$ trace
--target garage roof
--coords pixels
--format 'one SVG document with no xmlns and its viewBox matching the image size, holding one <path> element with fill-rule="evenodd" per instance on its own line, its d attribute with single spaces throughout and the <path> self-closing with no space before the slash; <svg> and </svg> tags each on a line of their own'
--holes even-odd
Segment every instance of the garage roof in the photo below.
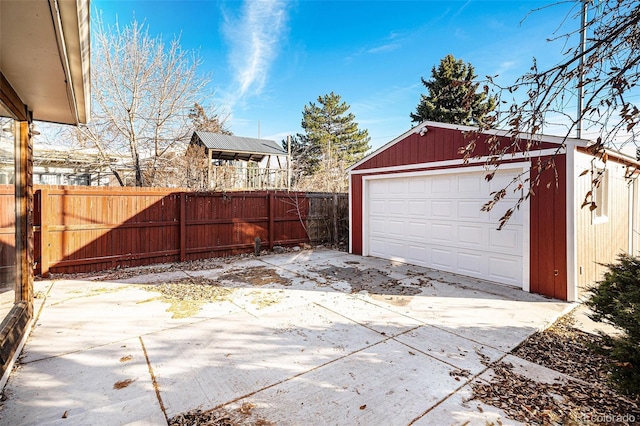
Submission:
<svg viewBox="0 0 640 426">
<path fill-rule="evenodd" d="M 274 141 L 270 140 L 241 137 L 210 132 L 197 131 L 192 135 L 191 143 L 202 145 L 210 151 L 212 159 L 255 161 L 261 161 L 265 156 L 274 155 L 287 155 L 287 152 L 283 149 Z"/>
<path fill-rule="evenodd" d="M 86 123 L 89 118 L 90 108 L 90 81 L 89 0 L 54 0 L 4 1 L 0 2 L 0 70 L 6 79 L 1 83 L 10 85 L 32 112 L 35 120 L 67 124 Z M 21 105 L 14 106 L 23 109 Z"/>
</svg>

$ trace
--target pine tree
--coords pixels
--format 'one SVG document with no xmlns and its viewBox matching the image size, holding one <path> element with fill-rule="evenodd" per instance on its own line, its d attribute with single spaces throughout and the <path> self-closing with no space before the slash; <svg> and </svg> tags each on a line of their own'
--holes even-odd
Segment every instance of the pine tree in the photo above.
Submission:
<svg viewBox="0 0 640 426">
<path fill-rule="evenodd" d="M 369 144 L 370 138 L 367 130 L 359 130 L 355 117 L 352 113 L 347 113 L 350 107 L 346 102 L 342 101 L 340 96 L 332 93 L 317 98 L 318 104 L 311 102 L 305 106 L 303 112 L 302 127 L 305 131 L 305 136 L 311 148 L 312 155 L 319 155 L 321 161 L 348 166 L 360 160 L 370 148 Z"/>
<path fill-rule="evenodd" d="M 291 137 L 291 148 L 293 164 L 293 181 L 299 190 L 330 192 L 345 192 L 348 187 L 348 176 L 346 172 L 346 168 L 363 158 L 369 147 L 370 138 L 367 130 L 360 130 L 353 114 L 348 112 L 350 106 L 341 100 L 340 96 L 332 92 L 323 96 L 319 96 L 316 103 L 311 102 L 304 107 L 301 126 L 304 130 L 304 134 L 298 134 Z M 283 141 L 283 147 L 286 147 L 286 141 Z"/>
<path fill-rule="evenodd" d="M 295 135 L 290 135 L 292 171 L 292 182 L 295 186 L 303 177 L 311 175 L 318 171 L 320 167 L 321 153 L 316 147 L 310 145 L 307 137 L 303 134 L 299 133 Z M 289 148 L 288 145 L 289 141 L 286 139 L 282 139 L 282 147 L 286 152 Z"/>
<path fill-rule="evenodd" d="M 488 95 L 488 86 L 478 93 L 479 83 L 475 82 L 476 77 L 474 67 L 469 63 L 465 64 L 463 60 L 457 60 L 450 54 L 441 60 L 438 68 L 433 67 L 431 80 L 426 80 L 422 76 L 421 81 L 428 91 L 428 95 L 423 94 L 415 112 L 410 114 L 412 122 L 435 121 L 454 124 L 473 125 L 483 124 L 486 115 L 494 110 L 496 106 L 496 98 Z"/>
</svg>

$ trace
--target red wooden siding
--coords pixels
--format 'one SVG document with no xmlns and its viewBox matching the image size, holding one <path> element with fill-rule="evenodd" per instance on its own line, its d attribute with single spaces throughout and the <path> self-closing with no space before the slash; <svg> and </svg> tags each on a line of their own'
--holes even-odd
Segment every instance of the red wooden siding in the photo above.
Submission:
<svg viewBox="0 0 640 426">
<path fill-rule="evenodd" d="M 350 227 L 350 231 L 351 253 L 362 255 L 363 234 L 362 236 L 363 212 L 362 205 L 363 197 L 362 176 L 358 175 L 351 175 L 350 179 L 351 185 L 351 190 L 350 194 L 351 198 L 350 203 L 351 210 Z"/>
<path fill-rule="evenodd" d="M 534 189 L 536 195 L 531 198 L 530 207 L 530 288 L 532 292 L 560 299 L 567 299 L 567 247 L 566 232 L 567 228 L 566 219 L 566 184 L 565 180 L 566 162 L 566 156 L 557 156 L 555 162 L 558 178 L 557 183 L 553 170 L 544 171 L 540 176 L 540 185 Z M 537 172 L 532 169 L 532 174 L 534 179 Z M 543 162 L 550 158 L 542 158 Z"/>
<path fill-rule="evenodd" d="M 174 192 L 166 189 L 61 187 L 39 186 L 36 193 L 34 210 L 36 238 L 35 254 L 38 272 L 72 273 L 104 270 L 118 266 L 133 266 L 183 260 L 192 260 L 253 251 L 256 237 L 260 238 L 263 248 L 278 245 L 293 245 L 314 240 L 328 239 L 326 221 L 333 219 L 325 217 L 328 210 L 321 204 L 324 199 L 334 200 L 333 195 L 277 192 L 209 193 Z M 337 201 L 346 205 L 346 196 L 340 196 Z"/>
<path fill-rule="evenodd" d="M 430 130 L 423 136 L 412 133 L 405 138 L 367 160 L 354 169 L 357 170 L 434 162 L 459 159 L 464 157 L 458 153 L 459 149 L 467 145 L 471 136 L 467 136 L 462 132 L 454 129 L 440 128 L 433 126 L 428 126 Z M 480 134 L 472 136 L 477 138 L 474 155 L 481 156 L 489 156 L 489 151 L 485 143 L 489 136 Z M 531 149 L 556 149 L 559 145 L 547 142 L 542 142 Z M 510 138 L 500 137 L 501 143 L 506 144 L 510 143 Z"/>
</svg>

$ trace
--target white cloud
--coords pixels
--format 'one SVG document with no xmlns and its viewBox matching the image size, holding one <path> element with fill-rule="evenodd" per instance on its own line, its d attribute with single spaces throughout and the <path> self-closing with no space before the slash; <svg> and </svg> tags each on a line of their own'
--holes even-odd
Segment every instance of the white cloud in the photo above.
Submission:
<svg viewBox="0 0 640 426">
<path fill-rule="evenodd" d="M 387 43 L 389 44 L 384 44 L 367 50 L 367 53 L 373 54 L 386 52 L 395 50 L 399 48 L 401 44 L 397 43 Z"/>
<path fill-rule="evenodd" d="M 452 15 L 451 20 L 452 21 L 460 15 L 466 8 L 471 2 L 471 0 L 468 0 Z"/>
<path fill-rule="evenodd" d="M 516 68 L 518 64 L 517 63 L 516 61 L 503 61 L 498 64 L 498 65 L 497 69 L 492 73 L 495 75 L 502 75 Z"/>
<path fill-rule="evenodd" d="M 245 96 L 260 94 L 265 86 L 271 66 L 278 53 L 278 47 L 286 27 L 287 17 L 286 1 L 276 0 L 263 0 L 257 1 L 245 0 L 241 9 L 240 16 L 236 18 L 226 18 L 223 30 L 230 48 L 229 61 L 235 77 L 235 87 L 229 100 L 232 105 Z"/>
<path fill-rule="evenodd" d="M 352 109 L 365 113 L 369 112 L 386 114 L 408 98 L 415 98 L 415 102 L 418 103 L 419 97 L 416 93 L 422 85 L 421 83 L 414 83 L 406 86 L 394 86 L 385 88 L 369 95 L 363 99 L 361 99 L 351 104 Z"/>
<path fill-rule="evenodd" d="M 283 140 L 284 140 L 290 135 L 294 135 L 301 132 L 299 129 L 298 130 L 294 130 L 286 131 L 264 136 L 261 136 L 262 139 L 271 140 L 275 141 L 279 143 Z"/>
</svg>

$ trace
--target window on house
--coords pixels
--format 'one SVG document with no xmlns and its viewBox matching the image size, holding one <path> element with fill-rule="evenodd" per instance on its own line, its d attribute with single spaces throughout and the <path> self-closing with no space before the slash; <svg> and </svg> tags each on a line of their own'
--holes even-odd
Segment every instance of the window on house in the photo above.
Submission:
<svg viewBox="0 0 640 426">
<path fill-rule="evenodd" d="M 608 170 L 603 168 L 596 168 L 593 169 L 592 190 L 592 200 L 595 204 L 595 207 L 592 211 L 593 223 L 599 223 L 604 222 L 608 220 L 609 200 L 609 185 Z"/>
<path fill-rule="evenodd" d="M 17 204 L 15 178 L 16 158 L 19 154 L 17 142 L 19 135 L 19 130 L 13 118 L 9 116 L 9 112 L 0 101 L 0 159 L 2 170 L 0 174 L 0 323 L 4 320 L 16 302 L 16 291 L 20 291 L 20 279 L 17 258 L 16 237 L 20 237 L 16 226 L 17 218 L 16 208 Z"/>
</svg>

